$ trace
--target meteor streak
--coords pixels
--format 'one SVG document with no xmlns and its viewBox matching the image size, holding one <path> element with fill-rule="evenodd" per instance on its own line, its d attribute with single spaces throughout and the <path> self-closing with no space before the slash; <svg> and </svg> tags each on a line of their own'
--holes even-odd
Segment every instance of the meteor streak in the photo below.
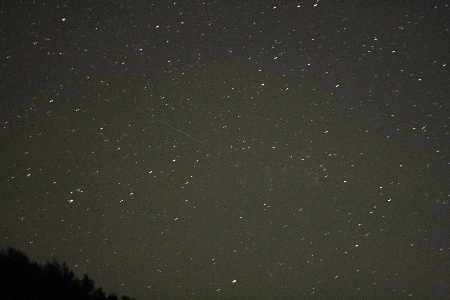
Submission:
<svg viewBox="0 0 450 300">
<path fill-rule="evenodd" d="M 158 119 L 159 118 L 154 117 L 157 121 L 180 133 L 200 143 L 204 145 L 206 145 L 206 144 L 197 139 L 186 133 L 178 129 L 163 121 Z"/>
<path fill-rule="evenodd" d="M 178 129 L 163 121 L 157 118 L 153 115 L 149 114 L 149 113 L 142 109 L 139 109 L 143 112 L 149 116 L 154 118 L 155 119 L 160 123 L 182 134 L 202 144 L 202 145 L 206 145 L 205 143 L 199 140 L 184 132 Z"/>
</svg>

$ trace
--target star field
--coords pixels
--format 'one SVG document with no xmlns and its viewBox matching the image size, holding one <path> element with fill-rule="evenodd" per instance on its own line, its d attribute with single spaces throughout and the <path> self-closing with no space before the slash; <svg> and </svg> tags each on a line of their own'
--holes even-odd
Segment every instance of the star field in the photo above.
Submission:
<svg viewBox="0 0 450 300">
<path fill-rule="evenodd" d="M 14 246 L 41 263 L 54 258 L 66 262 L 79 275 L 86 273 L 106 290 L 142 299 L 403 299 L 446 298 L 450 292 L 448 275 L 450 252 L 448 236 L 450 189 L 450 98 L 450 23 L 448 3 L 438 1 L 394 3 L 325 1 L 228 3 L 221 1 L 129 1 L 23 2 L 2 3 L 0 14 L 3 24 L 0 29 L 0 121 L 1 158 L 0 179 L 0 247 Z"/>
</svg>

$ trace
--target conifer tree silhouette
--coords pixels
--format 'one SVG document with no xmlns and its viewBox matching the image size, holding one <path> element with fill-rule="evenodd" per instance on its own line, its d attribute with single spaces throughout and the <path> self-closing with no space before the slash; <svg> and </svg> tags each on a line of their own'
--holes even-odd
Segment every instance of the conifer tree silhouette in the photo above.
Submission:
<svg viewBox="0 0 450 300">
<path fill-rule="evenodd" d="M 75 276 L 74 272 L 67 266 L 65 261 L 61 264 L 55 260 L 47 262 L 43 267 L 36 262 L 32 261 L 22 252 L 10 247 L 6 250 L 0 250 L 0 300 L 34 300 L 38 299 L 57 300 L 119 300 L 118 296 L 114 293 L 107 295 L 99 286 L 96 290 L 94 282 L 86 273 L 81 280 Z M 136 300 L 123 295 L 120 300 Z"/>
</svg>

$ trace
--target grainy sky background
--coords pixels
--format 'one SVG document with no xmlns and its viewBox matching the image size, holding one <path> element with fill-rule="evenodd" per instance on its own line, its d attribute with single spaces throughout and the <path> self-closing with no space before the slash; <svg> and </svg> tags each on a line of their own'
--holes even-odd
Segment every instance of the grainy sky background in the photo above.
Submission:
<svg viewBox="0 0 450 300">
<path fill-rule="evenodd" d="M 0 144 L 0 247 L 14 246 L 41 263 L 54 258 L 66 262 L 80 276 L 86 272 L 107 292 L 115 292 L 142 299 L 224 299 L 375 298 L 407 299 L 445 298 L 450 294 L 449 272 L 450 130 L 450 8 L 447 1 L 250 1 L 245 4 L 220 1 L 60 1 L 1 1 L 0 14 Z"/>
</svg>

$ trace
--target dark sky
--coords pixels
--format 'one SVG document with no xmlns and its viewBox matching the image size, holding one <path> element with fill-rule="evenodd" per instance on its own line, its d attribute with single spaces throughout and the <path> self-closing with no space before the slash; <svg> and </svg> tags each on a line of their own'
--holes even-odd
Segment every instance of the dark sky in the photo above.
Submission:
<svg viewBox="0 0 450 300">
<path fill-rule="evenodd" d="M 450 212 L 450 7 L 446 1 L 378 1 L 257 1 L 231 4 L 220 1 L 1 1 L 0 54 L 0 157 L 0 248 L 16 247 L 41 264 L 54 258 L 66 262 L 80 276 L 87 272 L 104 290 L 142 299 L 214 299 L 377 298 L 405 299 L 444 298 L 450 294 L 450 245 L 449 236 Z"/>
</svg>

